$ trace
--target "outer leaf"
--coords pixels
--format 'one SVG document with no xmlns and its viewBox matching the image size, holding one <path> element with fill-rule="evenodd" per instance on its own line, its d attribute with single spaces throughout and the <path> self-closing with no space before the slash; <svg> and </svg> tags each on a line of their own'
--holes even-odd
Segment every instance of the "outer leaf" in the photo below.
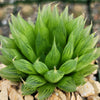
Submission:
<svg viewBox="0 0 100 100">
<path fill-rule="evenodd" d="M 78 17 L 70 21 L 68 21 L 70 22 L 66 24 L 66 30 L 69 35 L 74 29 L 81 27 L 81 30 L 83 28 L 85 23 L 84 22 L 84 17 L 82 15 Z"/>
<path fill-rule="evenodd" d="M 23 79 L 25 76 L 25 74 L 15 69 L 16 68 L 12 65 L 10 65 L 0 70 L 0 76 L 9 80 L 14 81 L 20 81 L 21 76 Z"/>
<path fill-rule="evenodd" d="M 80 73 L 82 72 L 78 72 L 74 74 L 73 73 L 72 77 L 75 82 L 76 86 L 83 85 L 85 82 L 83 74 Z"/>
<path fill-rule="evenodd" d="M 23 84 L 21 88 L 22 94 L 23 95 L 29 95 L 33 94 L 36 90 L 36 88 L 32 88 L 32 86 L 28 86 L 27 84 Z"/>
<path fill-rule="evenodd" d="M 38 88 L 38 94 L 39 92 L 38 99 L 40 100 L 44 100 L 50 96 L 53 92 L 55 88 L 55 85 L 54 84 L 46 83 L 46 84 Z"/>
<path fill-rule="evenodd" d="M 66 76 L 61 80 L 60 81 L 58 84 L 58 87 L 62 90 L 66 91 L 67 92 L 72 92 L 76 91 L 76 86 L 74 80 L 70 77 Z"/>
<path fill-rule="evenodd" d="M 31 75 L 27 77 L 29 78 L 26 79 L 25 85 L 26 83 L 28 87 L 29 86 L 33 88 L 36 88 L 41 86 L 45 84 L 46 82 L 43 77 L 35 75 Z"/>
<path fill-rule="evenodd" d="M 10 65 L 8 64 L 12 63 L 8 60 L 2 55 L 0 55 L 0 63 L 2 63 L 6 65 Z"/>
<path fill-rule="evenodd" d="M 84 74 L 84 78 L 85 77 L 89 75 L 98 68 L 98 65 L 91 65 L 91 64 L 87 66 L 86 67 L 79 71 L 83 76 Z"/>
<path fill-rule="evenodd" d="M 14 58 L 15 59 L 17 60 L 18 59 L 22 59 L 24 57 L 15 49 L 11 49 L 5 48 L 1 48 L 1 51 L 4 57 L 8 60 L 12 62 Z"/>
<path fill-rule="evenodd" d="M 3 49 L 4 48 L 8 48 L 17 49 L 17 47 L 14 40 L 0 35 L 0 40 L 2 44 Z"/>
<path fill-rule="evenodd" d="M 13 35 L 13 36 L 15 39 L 16 45 L 17 43 L 18 49 L 19 47 L 22 53 L 23 53 L 25 57 L 28 57 L 26 58 L 32 62 L 34 62 L 36 58 L 36 56 L 29 43 L 26 37 L 17 30 L 10 24 L 11 31 Z"/>
<path fill-rule="evenodd" d="M 26 60 L 22 59 L 18 60 L 17 60 L 13 62 L 13 63 L 17 70 L 18 69 L 20 71 L 21 71 L 27 74 L 37 74 L 37 73 L 34 68 L 32 64 Z"/>
<path fill-rule="evenodd" d="M 23 32 L 28 40 L 32 48 L 36 47 L 35 46 L 35 36 L 33 27 L 27 22 L 18 14 L 18 20 L 20 24 L 20 25 L 22 28 L 20 32 Z M 27 33 L 28 33 L 28 34 L 27 35 Z"/>
<path fill-rule="evenodd" d="M 84 39 L 81 40 L 77 46 L 75 50 L 75 53 L 73 53 L 79 56 L 83 54 L 85 54 L 83 53 L 88 51 L 88 50 L 93 48 L 94 44 L 92 43 L 94 43 L 93 38 L 94 38 L 94 34 L 93 34 L 89 36 Z"/>
<path fill-rule="evenodd" d="M 66 7 L 62 13 L 61 14 L 61 18 L 65 24 L 69 21 L 69 17 L 68 10 L 68 6 L 66 6 Z"/>
<path fill-rule="evenodd" d="M 43 75 L 48 71 L 49 71 L 48 67 L 43 63 L 42 62 L 37 60 L 34 64 L 33 66 L 38 73 L 42 75 Z"/>
<path fill-rule="evenodd" d="M 76 71 L 80 71 L 81 69 L 85 68 L 85 66 L 89 65 L 92 61 L 98 58 L 100 54 L 100 48 L 96 48 L 95 50 L 90 52 L 90 53 L 85 54 L 79 57 L 76 69 Z"/>
<path fill-rule="evenodd" d="M 51 83 L 56 83 L 63 78 L 64 74 L 63 72 L 55 69 L 53 70 L 51 70 L 46 73 L 45 74 L 44 76 L 46 80 L 50 82 Z"/>
<path fill-rule="evenodd" d="M 54 38 L 54 43 L 53 43 L 51 51 L 48 53 L 45 59 L 45 64 L 50 68 L 48 69 L 53 69 L 55 65 L 56 66 L 57 66 L 59 62 L 60 58 L 60 53 L 58 49 L 57 48 L 55 41 L 55 40 Z"/>
<path fill-rule="evenodd" d="M 77 62 L 76 59 L 74 60 L 69 60 L 64 63 L 64 65 L 63 63 L 59 69 L 61 71 L 65 73 L 63 74 L 68 74 L 72 72 L 76 69 Z"/>
</svg>

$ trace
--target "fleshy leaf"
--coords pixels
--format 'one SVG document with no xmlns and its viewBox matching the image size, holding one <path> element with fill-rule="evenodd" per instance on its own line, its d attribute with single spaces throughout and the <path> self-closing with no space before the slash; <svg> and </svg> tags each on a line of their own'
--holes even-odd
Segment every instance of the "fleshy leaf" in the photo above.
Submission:
<svg viewBox="0 0 100 100">
<path fill-rule="evenodd" d="M 37 55 L 39 56 L 47 51 L 49 47 L 49 32 L 47 28 L 43 22 L 41 16 L 40 15 L 40 11 L 39 11 L 37 20 L 35 28 L 37 30 L 35 32 L 37 36 L 36 35 L 36 39 L 35 43 L 36 41 L 35 46 Z"/>
<path fill-rule="evenodd" d="M 45 79 L 51 83 L 56 83 L 63 78 L 64 74 L 63 72 L 55 69 L 53 70 L 51 70 L 44 74 Z"/>
<path fill-rule="evenodd" d="M 21 71 L 27 74 L 37 74 L 37 73 L 34 68 L 32 64 L 26 60 L 25 59 L 21 59 L 19 60 L 15 60 L 13 63 L 17 70 Z"/>
<path fill-rule="evenodd" d="M 38 60 L 34 63 L 33 68 L 34 66 L 35 70 L 40 74 L 43 75 L 48 71 L 49 71 L 48 67 L 42 62 Z"/>
<path fill-rule="evenodd" d="M 12 62 L 14 58 L 15 60 L 19 59 L 22 59 L 24 57 L 15 49 L 11 49 L 5 48 L 1 48 L 1 51 L 4 57 L 8 60 Z"/>
<path fill-rule="evenodd" d="M 30 95 L 35 92 L 37 88 L 32 88 L 32 86 L 28 86 L 27 84 L 23 84 L 21 88 L 22 94 L 23 95 Z"/>
<path fill-rule="evenodd" d="M 74 45 L 73 36 L 71 35 L 70 39 L 66 45 L 63 51 L 62 56 L 62 62 L 64 62 L 68 60 L 72 57 L 74 48 Z"/>
<path fill-rule="evenodd" d="M 17 45 L 15 43 L 14 39 L 11 39 L 0 35 L 0 40 L 3 48 L 8 48 L 17 49 Z"/>
<path fill-rule="evenodd" d="M 83 55 L 79 57 L 76 68 L 76 71 L 80 71 L 81 69 L 85 68 L 85 66 L 89 65 L 93 60 L 97 59 L 100 55 L 100 48 L 97 48 L 95 49 L 89 53 Z"/>
<path fill-rule="evenodd" d="M 20 81 L 21 76 L 23 78 L 27 76 L 23 73 L 15 69 L 16 68 L 12 65 L 10 65 L 0 70 L 0 76 L 4 78 L 12 81 L 17 81 L 15 82 Z"/>
<path fill-rule="evenodd" d="M 6 59 L 7 58 L 2 55 L 0 55 L 0 63 L 2 63 L 6 65 L 9 65 L 11 62 L 10 61 Z"/>
<path fill-rule="evenodd" d="M 76 86 L 83 85 L 85 82 L 83 74 L 80 73 L 82 72 L 76 72 L 78 73 L 74 73 L 72 76 L 72 77 L 75 82 Z"/>
<path fill-rule="evenodd" d="M 55 86 L 54 84 L 46 83 L 46 84 L 38 88 L 38 94 L 39 92 L 38 99 L 41 100 L 45 100 L 47 98 L 54 92 Z"/>
<path fill-rule="evenodd" d="M 26 85 L 27 83 L 27 86 L 31 86 L 32 88 L 36 88 L 41 86 L 45 84 L 46 82 L 44 78 L 40 76 L 36 75 L 32 75 L 28 76 L 28 77 L 25 82 Z"/>
<path fill-rule="evenodd" d="M 59 83 L 58 81 L 58 87 L 62 90 L 66 91 L 67 92 L 72 92 L 76 91 L 76 86 L 74 81 L 71 77 L 67 76 L 65 76 L 62 80 L 61 79 Z"/>
<path fill-rule="evenodd" d="M 91 64 L 87 66 L 86 67 L 79 71 L 83 76 L 84 74 L 84 78 L 85 77 L 89 75 L 98 68 L 98 65 L 93 65 Z"/>
<path fill-rule="evenodd" d="M 47 55 L 45 59 L 45 64 L 50 68 L 48 69 L 53 69 L 55 65 L 56 66 L 57 66 L 59 62 L 60 58 L 60 53 L 58 49 L 57 48 L 56 43 L 54 38 L 54 41 L 52 47 L 50 51 Z"/>
<path fill-rule="evenodd" d="M 19 47 L 22 53 L 23 53 L 25 57 L 28 57 L 26 58 L 32 62 L 34 62 L 36 58 L 35 52 L 34 52 L 29 43 L 26 37 L 17 30 L 9 23 L 10 24 L 10 28 L 13 36 L 18 47 L 18 49 Z"/>
<path fill-rule="evenodd" d="M 68 74 L 72 72 L 76 69 L 77 62 L 76 58 L 75 60 L 72 59 L 67 61 L 63 64 L 62 64 L 60 68 L 58 69 L 63 72 L 65 73 L 63 74 Z"/>
</svg>

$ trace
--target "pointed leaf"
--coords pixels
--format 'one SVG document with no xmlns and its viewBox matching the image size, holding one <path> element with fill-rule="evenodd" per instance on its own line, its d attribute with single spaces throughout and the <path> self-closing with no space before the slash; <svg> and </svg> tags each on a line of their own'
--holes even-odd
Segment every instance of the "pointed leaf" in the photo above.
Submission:
<svg viewBox="0 0 100 100">
<path fill-rule="evenodd" d="M 51 83 L 56 83 L 63 78 L 64 74 L 63 72 L 55 69 L 53 70 L 51 70 L 44 74 L 45 79 Z"/>
<path fill-rule="evenodd" d="M 98 68 L 98 65 L 91 65 L 91 64 L 87 66 L 86 67 L 79 71 L 83 76 L 84 74 L 84 78 L 85 77 L 89 75 L 93 72 Z"/>
<path fill-rule="evenodd" d="M 15 69 L 16 68 L 12 65 L 10 65 L 0 70 L 0 76 L 4 78 L 12 81 L 17 81 L 15 82 L 20 81 L 21 76 L 23 78 L 25 78 L 27 76 L 23 73 Z"/>
<path fill-rule="evenodd" d="M 38 99 L 41 100 L 45 100 L 47 98 L 54 92 L 55 86 L 54 84 L 46 83 L 46 84 L 38 88 L 38 94 L 39 92 Z"/>
<path fill-rule="evenodd" d="M 2 44 L 2 47 L 7 48 L 17 49 L 17 45 L 16 45 L 14 40 L 0 35 L 0 40 Z"/>
<path fill-rule="evenodd" d="M 23 84 L 21 88 L 22 94 L 23 95 L 29 95 L 33 94 L 36 90 L 36 88 L 32 88 L 32 86 L 28 86 L 27 84 Z"/>
<path fill-rule="evenodd" d="M 25 57 L 28 57 L 26 58 L 32 62 L 34 62 L 36 58 L 36 56 L 28 41 L 26 37 L 17 30 L 10 24 L 11 31 L 16 43 L 18 47 L 18 49 L 19 47 L 22 53 L 23 53 Z"/>
<path fill-rule="evenodd" d="M 8 60 L 12 62 L 14 58 L 15 60 L 19 59 L 22 59 L 24 57 L 15 49 L 11 49 L 5 48 L 1 48 L 1 51 L 4 57 Z"/>
<path fill-rule="evenodd" d="M 76 86 L 83 85 L 85 82 L 83 74 L 82 74 L 79 72 L 75 73 L 72 75 L 72 77 L 75 82 Z"/>
<path fill-rule="evenodd" d="M 35 75 L 32 75 L 28 76 L 28 78 L 26 80 L 25 84 L 27 84 L 27 86 L 31 86 L 32 88 L 36 88 L 41 86 L 45 84 L 46 82 L 44 78 L 40 76 Z"/>
<path fill-rule="evenodd" d="M 2 55 L 0 55 L 0 63 L 2 63 L 6 65 L 9 65 L 11 62 L 10 61 L 6 59 L 7 58 Z"/>
<path fill-rule="evenodd" d="M 76 71 L 80 71 L 82 69 L 86 66 L 90 64 L 93 60 L 97 59 L 100 55 L 100 48 L 97 48 L 95 49 L 89 53 L 83 55 L 79 57 L 76 68 Z"/>
<path fill-rule="evenodd" d="M 60 58 L 60 53 L 58 49 L 57 48 L 55 41 L 55 40 L 54 38 L 54 42 L 52 46 L 51 50 L 47 55 L 45 61 L 45 63 L 49 68 L 50 69 L 54 68 L 54 66 L 57 66 L 59 62 Z"/>
<path fill-rule="evenodd" d="M 21 71 L 27 74 L 37 74 L 37 73 L 34 68 L 32 64 L 26 60 L 22 59 L 18 60 L 15 60 L 13 63 L 17 70 Z"/>
<path fill-rule="evenodd" d="M 68 74 L 72 72 L 76 69 L 77 62 L 76 58 L 75 60 L 69 60 L 64 63 L 64 65 L 63 63 L 59 69 L 61 71 L 65 73 L 63 74 Z"/>
<path fill-rule="evenodd" d="M 37 60 L 34 64 L 33 66 L 34 68 L 39 74 L 43 75 L 48 71 L 49 71 L 48 67 L 42 62 Z"/>
<path fill-rule="evenodd" d="M 47 28 L 43 22 L 41 17 L 39 12 L 38 15 L 38 16 L 35 28 L 36 29 L 36 33 L 37 37 L 36 35 L 36 39 L 35 43 L 36 41 L 35 46 L 37 55 L 39 56 L 44 53 L 46 52 L 49 47 L 49 32 Z"/>
<path fill-rule="evenodd" d="M 66 45 L 63 51 L 62 56 L 62 62 L 64 62 L 68 60 L 72 57 L 74 48 L 73 37 L 73 35 L 71 39 L 70 37 L 70 39 Z"/>
<path fill-rule="evenodd" d="M 60 81 L 58 84 L 58 88 L 60 88 L 60 89 L 65 91 L 68 92 L 72 92 L 76 91 L 76 86 L 74 80 L 70 77 L 66 76 L 61 80 Z"/>
</svg>

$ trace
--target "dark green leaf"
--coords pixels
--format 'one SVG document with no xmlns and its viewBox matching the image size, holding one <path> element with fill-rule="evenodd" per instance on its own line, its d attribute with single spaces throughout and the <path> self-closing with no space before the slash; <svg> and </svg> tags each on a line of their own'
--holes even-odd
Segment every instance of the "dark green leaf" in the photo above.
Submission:
<svg viewBox="0 0 100 100">
<path fill-rule="evenodd" d="M 36 88 L 41 86 L 45 84 L 46 82 L 44 78 L 40 76 L 35 75 L 32 75 L 28 76 L 28 78 L 26 80 L 25 84 L 27 84 L 27 86 L 31 86 L 32 88 Z"/>
<path fill-rule="evenodd" d="M 41 100 L 45 100 L 47 98 L 54 92 L 55 86 L 56 85 L 48 83 L 38 88 L 38 94 L 39 92 L 38 99 Z"/>
<path fill-rule="evenodd" d="M 20 78 L 23 78 L 27 76 L 23 73 L 15 69 L 16 68 L 12 65 L 10 65 L 0 70 L 0 76 L 6 79 L 13 81 L 20 81 Z"/>
<path fill-rule="evenodd" d="M 15 60 L 13 63 L 17 70 L 18 69 L 20 71 L 21 71 L 28 74 L 37 74 L 37 73 L 34 68 L 32 64 L 26 60 L 22 59 L 18 60 Z"/>
<path fill-rule="evenodd" d="M 76 86 L 83 85 L 85 82 L 83 73 L 82 75 L 81 72 L 76 72 L 78 73 L 73 74 L 72 77 L 75 82 Z"/>
<path fill-rule="evenodd" d="M 62 90 L 66 91 L 67 92 L 72 92 L 76 91 L 76 86 L 74 80 L 70 77 L 66 76 L 61 80 L 60 81 L 58 84 L 58 87 Z"/>
</svg>

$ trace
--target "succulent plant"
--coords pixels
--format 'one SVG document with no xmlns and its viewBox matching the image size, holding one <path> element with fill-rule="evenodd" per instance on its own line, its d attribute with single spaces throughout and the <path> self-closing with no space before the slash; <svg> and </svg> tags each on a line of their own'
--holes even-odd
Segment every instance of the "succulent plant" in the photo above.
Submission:
<svg viewBox="0 0 100 100">
<path fill-rule="evenodd" d="M 51 95 L 56 87 L 64 91 L 68 92 L 72 92 L 76 91 L 76 87 L 85 83 L 84 78 L 92 73 L 93 71 L 97 69 L 97 65 L 95 65 L 91 64 L 91 62 L 100 56 L 100 48 L 96 48 L 95 46 L 98 40 L 98 36 L 95 36 L 95 33 L 91 34 L 90 33 L 92 26 L 92 24 L 84 28 L 86 20 L 85 19 L 83 15 L 80 16 L 76 18 L 73 18 L 73 14 L 69 15 L 68 12 L 68 7 L 66 7 L 64 11 L 60 14 L 59 13 L 57 7 L 57 5 L 54 6 L 53 10 L 51 10 L 51 4 L 47 5 L 49 6 L 44 6 L 42 10 L 41 11 L 39 7 L 38 14 L 38 16 L 35 25 L 34 23 L 30 21 L 28 22 L 23 19 L 19 13 L 16 18 L 14 15 L 11 15 L 11 20 L 9 23 L 12 35 L 12 38 L 8 38 L 6 37 L 0 36 L 0 40 L 2 45 L 1 51 L 3 55 L 0 55 L 0 61 L 4 64 L 8 66 L 0 70 L 0 76 L 6 79 L 13 81 L 19 82 L 23 80 L 24 80 L 22 87 L 22 91 L 23 95 L 28 95 L 38 91 L 38 96 L 39 100 L 43 100 Z"/>
</svg>

